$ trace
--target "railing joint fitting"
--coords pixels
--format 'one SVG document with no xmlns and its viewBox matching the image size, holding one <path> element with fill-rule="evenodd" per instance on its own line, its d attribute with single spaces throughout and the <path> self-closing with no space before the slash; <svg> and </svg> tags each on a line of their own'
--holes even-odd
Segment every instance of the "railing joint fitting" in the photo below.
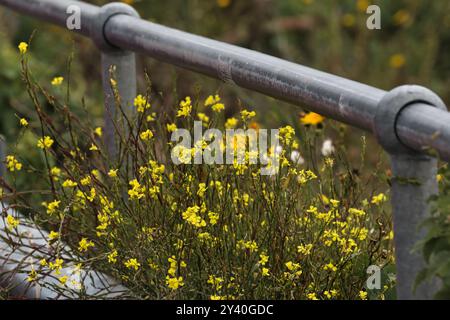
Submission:
<svg viewBox="0 0 450 320">
<path fill-rule="evenodd" d="M 98 48 L 104 53 L 112 54 L 117 53 L 122 53 L 126 51 L 110 43 L 106 37 L 105 33 L 105 29 L 108 22 L 113 16 L 124 14 L 138 18 L 140 17 L 139 13 L 131 6 L 123 3 L 115 2 L 104 5 L 100 9 L 97 18 L 93 20 L 92 35 L 92 39 Z"/>
<path fill-rule="evenodd" d="M 404 85 L 395 88 L 385 94 L 378 104 L 374 120 L 374 126 L 373 131 L 380 145 L 391 155 L 398 155 L 418 157 L 428 157 L 428 156 L 410 148 L 401 141 L 397 132 L 397 121 L 402 111 L 409 106 L 415 103 L 420 103 L 441 109 L 447 111 L 446 106 L 439 96 L 432 91 L 424 87 L 416 85 Z"/>
</svg>

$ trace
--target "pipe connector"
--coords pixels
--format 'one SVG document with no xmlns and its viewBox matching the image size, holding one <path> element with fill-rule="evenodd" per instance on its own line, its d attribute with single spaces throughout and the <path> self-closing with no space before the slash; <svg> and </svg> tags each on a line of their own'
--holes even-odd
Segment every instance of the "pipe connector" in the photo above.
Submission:
<svg viewBox="0 0 450 320">
<path fill-rule="evenodd" d="M 122 14 L 132 16 L 138 18 L 140 17 L 139 13 L 131 6 L 123 3 L 114 2 L 105 5 L 100 8 L 97 18 L 93 20 L 92 33 L 92 39 L 96 45 L 102 52 L 111 54 L 118 53 L 123 53 L 124 50 L 110 43 L 106 37 L 105 30 L 107 24 L 110 19 L 114 16 Z"/>
<path fill-rule="evenodd" d="M 417 103 L 421 103 L 447 111 L 446 106 L 439 96 L 432 91 L 424 87 L 415 85 L 404 85 L 395 88 L 387 93 L 381 100 L 378 105 L 374 121 L 374 133 L 378 141 L 388 153 L 392 155 L 401 154 L 418 156 L 420 153 L 410 148 L 401 141 L 397 133 L 396 127 L 399 116 L 404 109 L 413 104 Z"/>
</svg>

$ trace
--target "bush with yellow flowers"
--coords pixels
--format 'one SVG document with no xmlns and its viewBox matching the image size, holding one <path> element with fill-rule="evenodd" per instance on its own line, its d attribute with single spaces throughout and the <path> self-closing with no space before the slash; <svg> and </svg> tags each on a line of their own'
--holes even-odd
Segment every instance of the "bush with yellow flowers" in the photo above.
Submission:
<svg viewBox="0 0 450 320">
<path fill-rule="evenodd" d="M 255 111 L 242 109 L 238 115 L 225 119 L 224 114 L 225 105 L 217 93 L 208 97 L 186 97 L 175 107 L 157 105 L 151 86 L 134 100 L 134 112 L 129 113 L 121 103 L 113 68 L 111 74 L 111 86 L 116 98 L 117 115 L 112 116 L 116 149 L 112 156 L 104 142 L 105 129 L 91 126 L 87 117 L 82 119 L 71 113 L 68 102 L 59 102 L 49 90 L 33 81 L 26 60 L 22 58 L 22 74 L 35 109 L 35 119 L 20 119 L 21 130 L 31 132 L 35 137 L 35 146 L 42 156 L 41 167 L 32 166 L 23 160 L 26 156 L 11 148 L 6 159 L 8 175 L 2 182 L 1 202 L 11 204 L 49 232 L 48 243 L 55 248 L 51 253 L 36 257 L 42 262 L 29 273 L 28 281 L 37 282 L 50 270 L 59 270 L 69 263 L 76 263 L 79 268 L 101 271 L 121 281 L 130 291 L 127 296 L 145 299 L 380 299 L 388 297 L 395 283 L 386 280 L 380 290 L 366 289 L 367 269 L 372 264 L 387 270 L 393 266 L 392 234 L 389 216 L 385 209 L 386 195 L 368 187 L 374 185 L 361 176 L 349 165 L 344 147 L 325 138 L 316 126 L 324 121 L 323 117 L 313 114 L 304 115 L 305 134 L 297 137 L 292 126 L 282 126 L 279 131 L 281 147 L 267 153 L 277 152 L 281 164 L 274 175 L 261 175 L 261 165 L 248 163 L 227 165 L 189 164 L 196 152 L 194 148 L 180 152 L 181 164 L 175 164 L 170 158 L 174 145 L 170 135 L 180 127 L 192 132 L 194 120 L 201 120 L 203 128 L 248 128 L 256 115 Z M 24 174 L 41 176 L 43 187 L 39 190 L 18 190 L 13 182 L 17 177 Z M 4 210 L 2 216 L 7 222 L 9 232 L 17 227 L 18 221 Z M 67 278 L 61 277 L 53 290 L 68 291 Z M 43 110 L 41 103 L 48 103 L 55 111 L 51 119 Z M 67 243 L 73 250 L 62 255 L 60 247 Z M 243 144 L 234 147 L 245 150 L 249 141 L 244 140 Z M 32 121 L 40 124 L 36 127 L 28 126 Z M 378 179 L 374 173 L 369 179 Z"/>
</svg>

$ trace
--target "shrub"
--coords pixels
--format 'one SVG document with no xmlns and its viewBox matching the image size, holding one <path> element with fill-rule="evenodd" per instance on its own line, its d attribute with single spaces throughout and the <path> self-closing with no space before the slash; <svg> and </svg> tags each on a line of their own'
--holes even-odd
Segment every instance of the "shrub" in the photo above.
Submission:
<svg viewBox="0 0 450 320">
<path fill-rule="evenodd" d="M 368 292 L 365 288 L 367 266 L 374 264 L 391 268 L 393 261 L 391 222 L 384 208 L 386 196 L 370 187 L 382 183 L 377 172 L 366 179 L 349 163 L 344 146 L 332 144 L 317 127 L 325 119 L 311 114 L 304 118 L 305 134 L 299 140 L 291 126 L 283 126 L 279 132 L 281 148 L 267 149 L 267 155 L 277 154 L 281 164 L 275 175 L 261 176 L 261 164 L 208 165 L 174 164 L 169 157 L 174 144 L 170 139 L 171 132 L 177 128 L 185 128 L 192 133 L 194 117 L 200 119 L 204 128 L 258 127 L 252 120 L 256 113 L 243 109 L 239 115 L 229 119 L 223 119 L 223 108 L 218 95 L 209 96 L 204 103 L 199 94 L 193 99 L 187 97 L 175 108 L 153 105 L 155 95 L 149 81 L 147 93 L 137 96 L 134 103 L 135 111 L 130 113 L 121 103 L 113 68 L 111 72 L 111 86 L 115 94 L 117 111 L 113 118 L 116 155 L 110 156 L 103 141 L 106 132 L 101 128 L 93 128 L 87 119 L 82 119 L 71 113 L 68 102 L 61 102 L 30 76 L 25 54 L 22 56 L 23 77 L 35 109 L 36 118 L 26 121 L 40 123 L 37 127 L 23 126 L 22 130 L 35 135 L 36 147 L 42 156 L 40 166 L 33 166 L 22 160 L 24 156 L 12 150 L 6 164 L 10 170 L 8 181 L 2 180 L 3 217 L 9 227 L 7 233 L 14 232 L 18 221 L 7 213 L 6 209 L 13 208 L 24 212 L 40 226 L 49 231 L 48 254 L 37 254 L 40 261 L 29 275 L 29 282 L 37 282 L 50 271 L 57 271 L 67 264 L 76 264 L 83 268 L 102 271 L 122 281 L 136 298 L 181 299 L 360 299 L 388 297 L 395 283 L 386 280 L 382 289 Z M 16 177 L 25 174 L 41 176 L 43 187 L 39 190 L 17 190 L 14 184 Z M 81 298 L 84 291 L 68 285 L 67 275 L 59 273 L 59 285 L 52 286 L 53 290 L 75 290 Z M 56 110 L 50 119 L 41 106 L 42 98 Z M 184 150 L 185 161 L 195 155 L 196 148 Z M 245 139 L 240 143 L 231 146 L 245 151 L 249 141 Z M 69 244 L 74 250 L 60 254 L 63 243 Z M 200 149 L 207 148 L 202 142 Z"/>
</svg>

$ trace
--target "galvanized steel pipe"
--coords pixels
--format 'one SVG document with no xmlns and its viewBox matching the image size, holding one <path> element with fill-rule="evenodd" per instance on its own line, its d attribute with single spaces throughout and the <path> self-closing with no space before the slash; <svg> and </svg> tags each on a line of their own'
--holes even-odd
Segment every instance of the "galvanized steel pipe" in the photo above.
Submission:
<svg viewBox="0 0 450 320">
<path fill-rule="evenodd" d="M 159 60 L 198 72 L 249 89 L 295 104 L 304 106 L 323 115 L 368 131 L 373 132 L 375 114 L 379 102 L 386 93 L 386 91 L 257 52 L 163 26 L 126 15 L 115 15 L 108 20 L 103 29 L 106 42 L 121 49 L 143 53 Z M 425 106 L 419 104 L 404 111 L 398 119 L 397 133 L 400 140 L 409 147 L 418 151 L 429 145 L 434 148 L 443 159 L 450 161 L 450 127 L 446 124 L 450 123 L 450 114 L 440 110 L 430 110 Z M 0 0 L 0 3 L 15 10 L 66 27 L 67 6 L 76 5 L 81 8 L 81 29 L 76 31 L 87 36 L 92 36 L 94 23 L 101 8 L 78 1 L 64 0 Z"/>
</svg>

